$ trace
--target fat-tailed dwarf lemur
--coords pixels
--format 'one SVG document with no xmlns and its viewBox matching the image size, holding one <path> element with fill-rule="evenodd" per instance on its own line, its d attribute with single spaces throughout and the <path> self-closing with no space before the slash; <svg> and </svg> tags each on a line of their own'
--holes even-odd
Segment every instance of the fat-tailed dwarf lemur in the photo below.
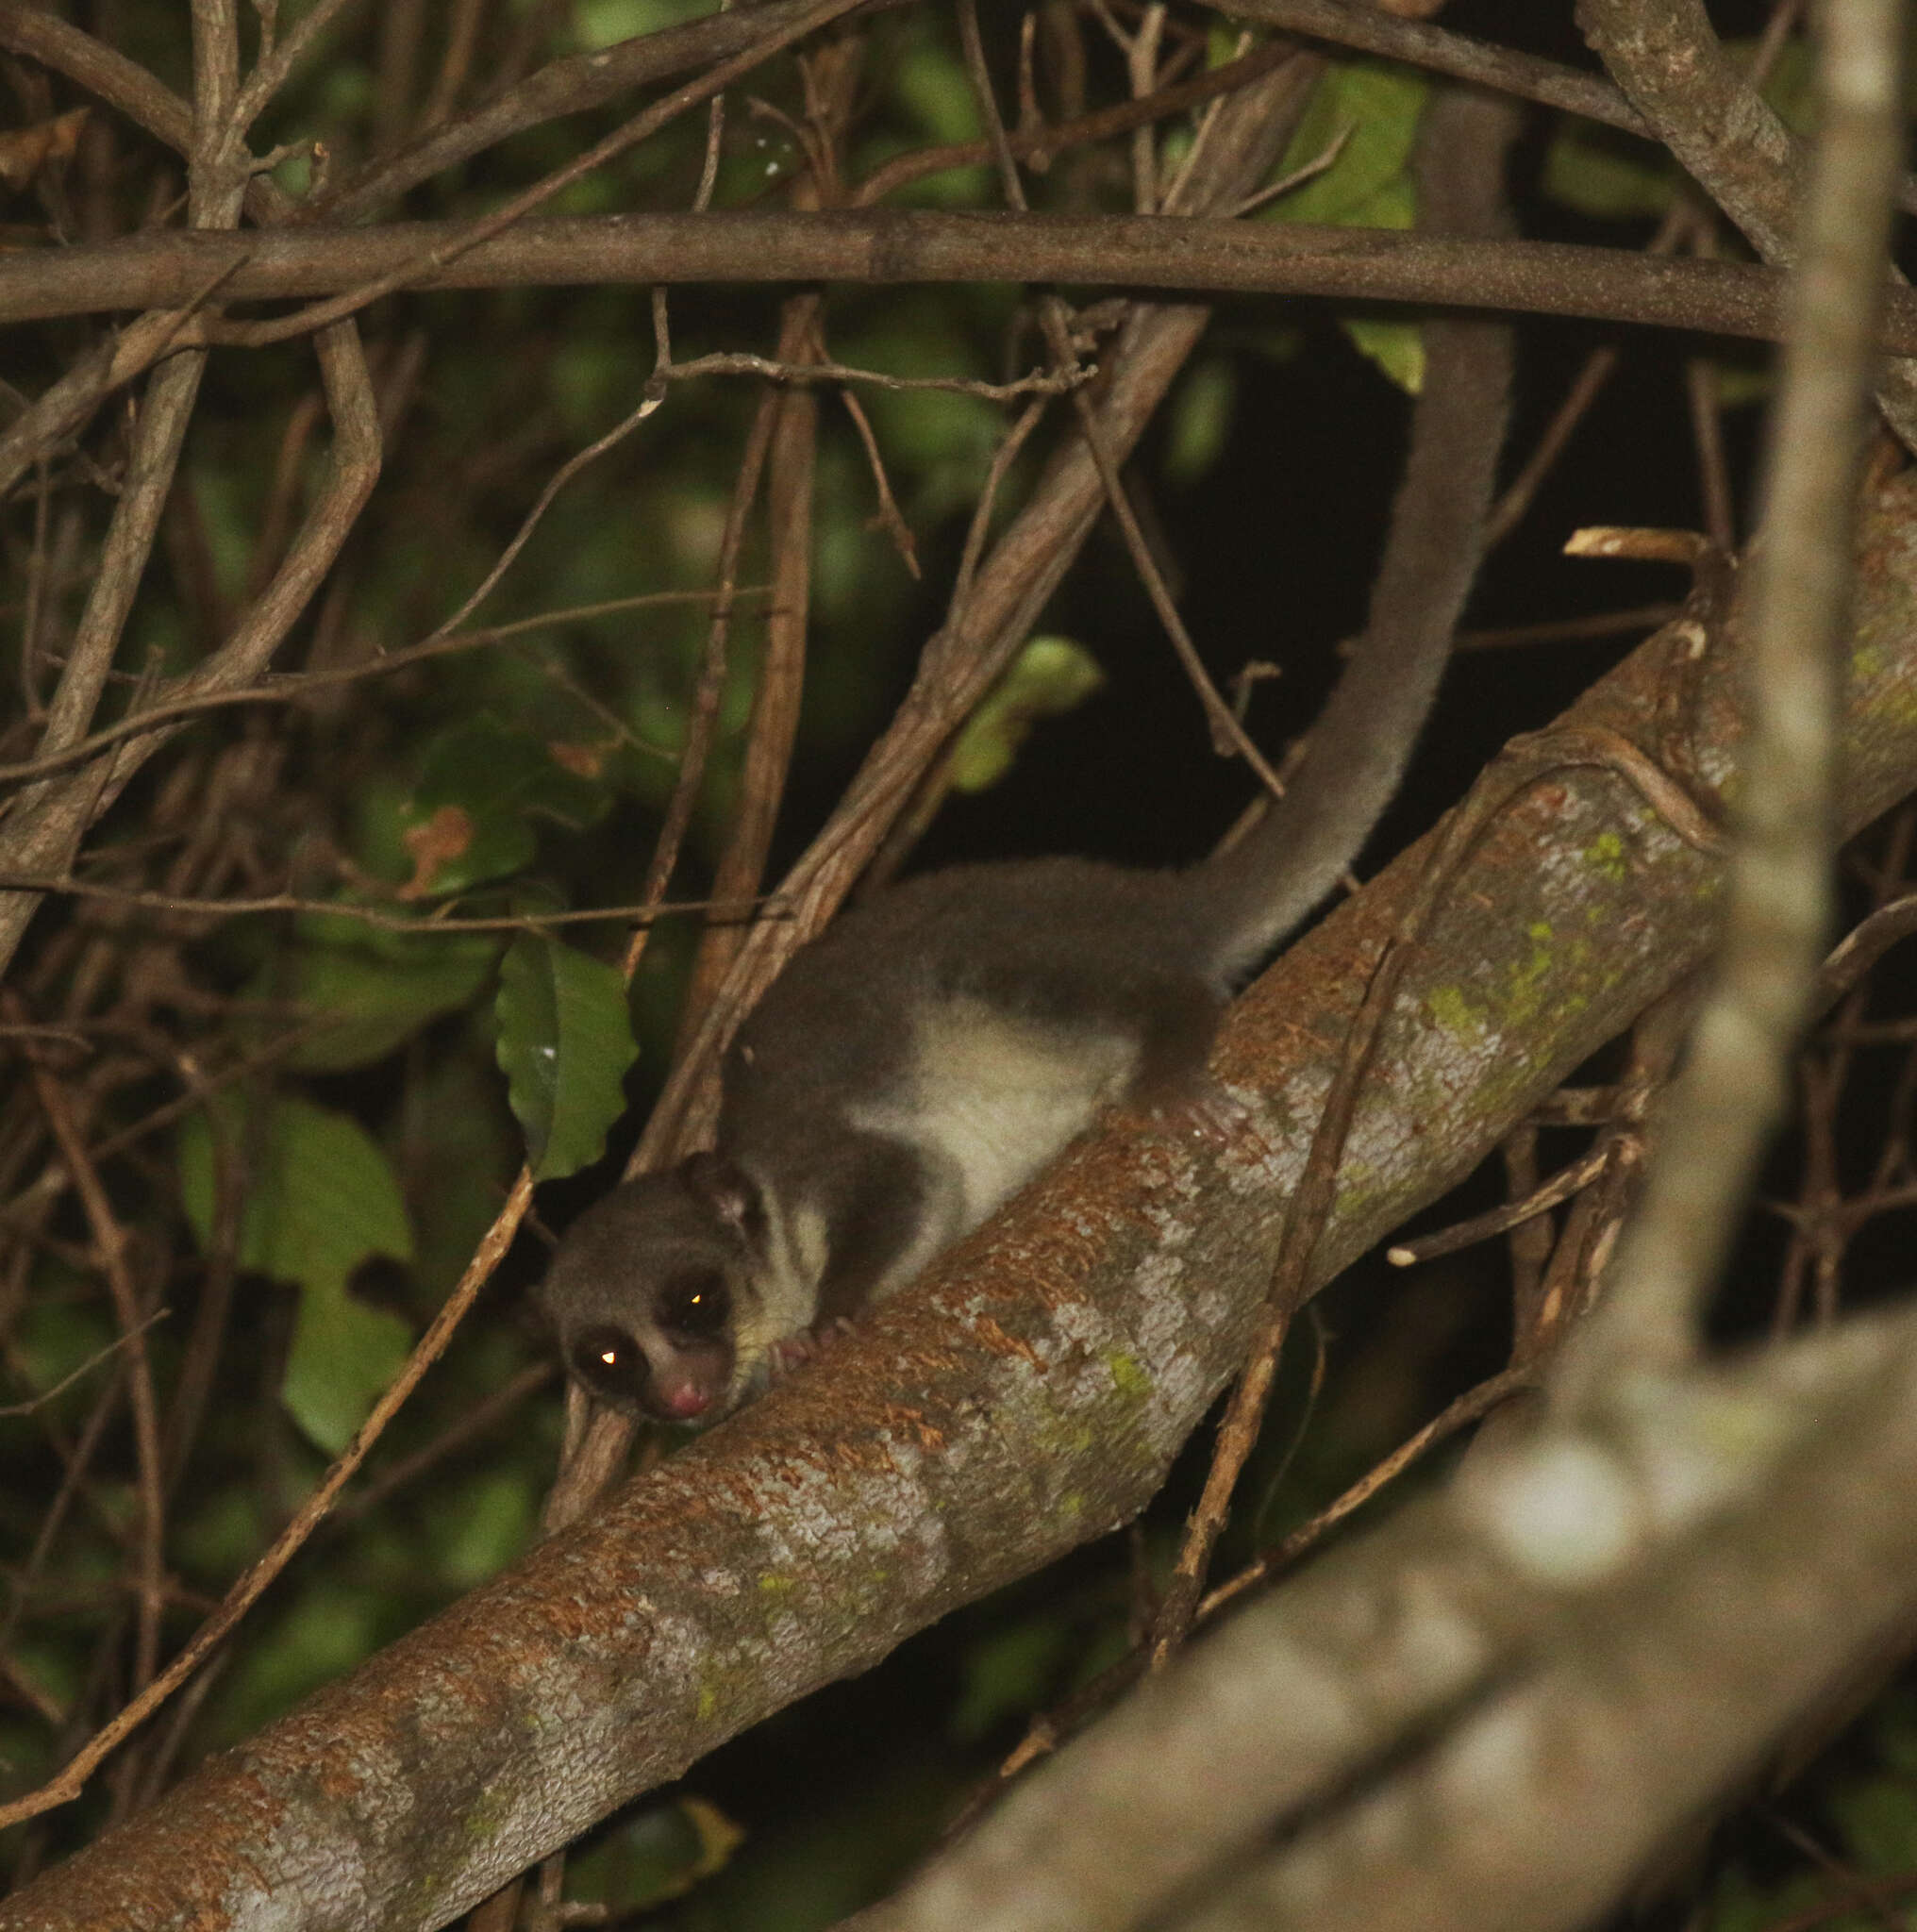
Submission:
<svg viewBox="0 0 1917 1932">
<path fill-rule="evenodd" d="M 1238 982 L 1319 902 L 1356 856 L 1394 791 L 1433 696 L 1479 552 L 1505 414 L 1510 344 L 1500 325 L 1442 318 L 1425 324 L 1425 380 L 1367 629 L 1320 719 L 1288 792 L 1237 845 L 1183 872 L 1143 872 L 1066 858 L 953 867 L 886 890 L 795 954 L 729 1045 L 714 1150 L 621 1186 L 575 1220 L 558 1248 L 543 1292 L 569 1371 L 598 1399 L 659 1421 L 704 1425 L 748 1400 L 815 1327 L 893 1291 L 997 1208 L 1114 1101 L 1163 1102 L 1202 1093 L 1206 1057 L 1220 1011 Z M 1428 225 L 1457 232 L 1493 231 L 1498 190 L 1480 143 L 1468 170 L 1433 168 L 1444 116 L 1497 111 L 1462 95 L 1434 107 L 1420 174 Z"/>
</svg>

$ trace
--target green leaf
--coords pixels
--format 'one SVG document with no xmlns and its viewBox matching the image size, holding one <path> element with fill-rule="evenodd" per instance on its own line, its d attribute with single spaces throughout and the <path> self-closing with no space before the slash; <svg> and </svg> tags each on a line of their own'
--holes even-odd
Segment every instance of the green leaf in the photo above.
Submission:
<svg viewBox="0 0 1917 1932">
<path fill-rule="evenodd" d="M 1179 385 L 1173 399 L 1164 460 L 1165 475 L 1175 483 L 1187 486 L 1202 478 L 1217 461 L 1229 433 L 1238 391 L 1233 364 L 1222 356 L 1201 361 Z"/>
<path fill-rule="evenodd" d="M 292 954 L 276 972 L 257 980 L 251 991 L 258 997 L 290 997 L 321 1024 L 283 1057 L 282 1064 L 304 1073 L 342 1071 L 377 1063 L 438 1016 L 460 1008 L 475 997 L 492 974 L 499 942 L 476 934 L 434 931 L 424 924 L 418 936 L 375 932 L 343 917 L 334 920 L 302 919 Z"/>
<path fill-rule="evenodd" d="M 424 1065 L 409 1068 L 404 1109 L 405 1167 L 415 1241 L 414 1276 L 424 1296 L 436 1303 L 453 1288 L 494 1217 L 522 1157 L 521 1137 L 507 1109 L 489 1052 L 475 1041 L 471 1049 L 429 1057 Z"/>
<path fill-rule="evenodd" d="M 873 418 L 885 425 L 888 458 L 913 470 L 946 462 L 989 463 L 996 441 L 1003 434 L 1003 419 L 994 407 L 979 397 L 936 391 L 885 391 L 874 398 Z"/>
<path fill-rule="evenodd" d="M 241 1217 L 239 1265 L 287 1282 L 343 1285 L 354 1270 L 374 1255 L 409 1260 L 412 1242 L 400 1195 L 385 1154 L 351 1117 L 292 1095 L 273 1098 L 258 1116 L 236 1098 L 215 1102 L 220 1126 L 237 1144 L 242 1132 L 254 1136 L 254 1151 L 245 1168 L 249 1188 Z M 211 1237 L 213 1212 L 212 1120 L 204 1108 L 182 1123 L 179 1155 L 184 1204 L 203 1246 Z"/>
<path fill-rule="evenodd" d="M 197 1486 L 173 1516 L 168 1544 L 169 1554 L 186 1578 L 218 1591 L 261 1554 L 271 1539 L 261 1520 L 262 1496 L 249 1482 L 237 1477 L 214 1488 Z"/>
<path fill-rule="evenodd" d="M 1901 1684 L 1884 1697 L 1874 1715 L 1873 1727 L 1875 1743 L 1887 1766 L 1898 1776 L 1908 1779 L 1917 1777 L 1917 1690 Z"/>
<path fill-rule="evenodd" d="M 596 51 L 700 17 L 713 10 L 708 0 L 579 0 L 572 13 L 579 43 L 589 51 Z"/>
<path fill-rule="evenodd" d="M 637 1056 L 624 983 L 618 970 L 551 939 L 529 936 L 516 941 L 504 958 L 495 1009 L 499 1027 L 497 1058 L 508 1080 L 508 1099 L 525 1133 L 536 1180 L 563 1177 L 600 1158 L 608 1130 L 625 1109 L 622 1078 Z"/>
<path fill-rule="evenodd" d="M 1428 83 L 1412 70 L 1377 61 L 1335 61 L 1315 92 L 1275 174 L 1275 179 L 1294 173 L 1337 149 L 1335 160 L 1323 172 L 1279 198 L 1267 212 L 1271 219 L 1313 225 L 1408 226 L 1411 218 L 1411 199 L 1403 189 Z M 1395 184 L 1402 191 L 1395 198 L 1383 192 Z"/>
<path fill-rule="evenodd" d="M 308 1439 L 332 1457 L 342 1452 L 404 1362 L 411 1346 L 411 1329 L 400 1316 L 358 1300 L 343 1286 L 311 1281 L 303 1287 L 292 1342 L 281 1385 L 281 1401 Z"/>
<path fill-rule="evenodd" d="M 1244 37 L 1242 23 L 1208 15 L 1206 60 L 1205 64 L 1208 72 L 1223 67 L 1239 57 L 1241 40 Z"/>
<path fill-rule="evenodd" d="M 1373 360 L 1391 381 L 1412 396 L 1422 392 L 1425 370 L 1425 348 L 1419 325 L 1384 317 L 1356 316 L 1342 319 L 1344 329 L 1362 355 Z"/>
<path fill-rule="evenodd" d="M 531 1471 L 500 1469 L 483 1473 L 446 1500 L 452 1507 L 436 1507 L 427 1522 L 433 1530 L 438 1572 L 444 1581 L 456 1588 L 467 1590 L 498 1571 L 524 1550 L 536 1525 L 537 1512 L 534 1479 Z"/>
<path fill-rule="evenodd" d="M 300 1304 L 280 1397 L 309 1440 L 330 1455 L 342 1451 L 406 1356 L 410 1333 L 401 1318 L 355 1300 L 345 1285 L 356 1269 L 375 1255 L 409 1261 L 413 1243 L 397 1185 L 385 1154 L 350 1117 L 293 1096 L 276 1096 L 257 1113 L 225 1097 L 182 1122 L 178 1158 L 183 1202 L 203 1248 L 212 1238 L 215 1205 L 214 1131 L 236 1150 L 250 1141 L 237 1258 L 242 1267 L 299 1287 Z"/>
<path fill-rule="evenodd" d="M 1803 1874 L 1777 1885 L 1759 1886 L 1745 1871 L 1733 1865 L 1721 1874 L 1697 1923 L 1708 1932 L 1770 1932 L 1783 1920 L 1825 1901 L 1825 1889 L 1817 1876 Z M 1851 1920 L 1836 1920 L 1827 1923 L 1826 1932 L 1850 1932 Z"/>
<path fill-rule="evenodd" d="M 1917 1791 L 1900 1777 L 1875 1777 L 1852 1783 L 1833 1793 L 1828 1803 L 1855 1862 L 1867 1874 L 1883 1875 L 1908 1870 L 1917 1855 Z"/>
<path fill-rule="evenodd" d="M 1775 369 L 1768 355 L 1759 359 L 1739 356 L 1715 358 L 1717 373 L 1717 401 L 1720 408 L 1725 410 L 1767 405 L 1776 391 Z"/>
<path fill-rule="evenodd" d="M 1415 224 L 1418 205 L 1413 182 L 1409 173 L 1399 173 L 1381 182 L 1375 192 L 1353 205 L 1348 225 L 1356 226 L 1408 229 Z"/>
<path fill-rule="evenodd" d="M 406 845 L 410 800 L 408 791 L 392 774 L 380 773 L 369 774 L 365 782 L 357 788 L 351 800 L 354 849 L 362 869 L 379 879 L 397 884 L 404 882 L 414 868 Z"/>
<path fill-rule="evenodd" d="M 1815 65 L 1809 42 L 1793 37 L 1777 49 L 1761 92 L 1763 96 L 1790 130 L 1802 138 L 1814 132 L 1816 118 Z M 1755 39 L 1727 41 L 1725 50 L 1740 66 L 1747 69 L 1759 42 Z M 1907 109 L 1917 102 L 1917 84 L 1908 75 L 1904 99 Z"/>
<path fill-rule="evenodd" d="M 543 817 L 581 830 L 602 817 L 611 803 L 608 788 L 563 764 L 554 746 L 531 733 L 482 715 L 448 728 L 435 739 L 426 754 L 419 783 L 400 814 L 413 864 L 412 891 L 419 894 L 455 892 L 483 880 L 509 875 L 530 863 L 537 846 L 531 820 Z"/>
<path fill-rule="evenodd" d="M 1042 1612 L 995 1630 L 971 1646 L 962 1660 L 958 1694 L 948 1723 L 951 1733 L 959 1742 L 978 1743 L 1009 1717 L 1025 1714 L 1036 1708 L 1055 1687 L 1067 1661 L 1081 1643 L 1082 1634 L 1073 1618 Z"/>
<path fill-rule="evenodd" d="M 951 776 L 954 789 L 967 792 L 986 790 L 1006 774 L 1035 721 L 1074 709 L 1104 684 L 1104 675 L 1088 651 L 1072 640 L 1059 635 L 1032 637 L 998 684 L 980 705 L 958 739 L 952 756 Z"/>
<path fill-rule="evenodd" d="M 1409 169 L 1418 124 L 1430 91 L 1427 81 L 1409 70 L 1368 61 L 1336 62 L 1318 90 L 1283 159 L 1279 178 L 1337 149 L 1327 169 L 1277 199 L 1265 214 L 1287 222 L 1391 229 L 1409 229 L 1416 220 L 1416 198 Z M 1341 318 L 1355 346 L 1398 387 L 1415 395 L 1423 387 L 1423 341 L 1414 324 L 1370 315 Z"/>
<path fill-rule="evenodd" d="M 306 1583 L 292 1605 L 253 1633 L 253 1641 L 242 1648 L 236 1668 L 220 1689 L 211 1727 L 216 1740 L 233 1742 L 287 1710 L 301 1698 L 352 1668 L 378 1645 L 378 1601 L 373 1592 L 335 1573 Z"/>
<path fill-rule="evenodd" d="M 1597 219 L 1659 218 L 1668 210 L 1682 176 L 1663 150 L 1611 131 L 1568 121 L 1559 127 L 1547 149 L 1542 185 L 1546 193 L 1574 210 Z"/>
<path fill-rule="evenodd" d="M 114 1374 L 119 1363 L 113 1350 L 117 1330 L 98 1302 L 45 1291 L 57 1286 L 43 1275 L 36 1276 L 37 1293 L 23 1306 L 12 1339 L 9 1396 L 42 1397 L 72 1376 L 79 1376 L 60 1396 L 51 1398 L 53 1415 L 82 1412 L 99 1397 L 99 1376 Z M 94 1362 L 96 1372 L 80 1375 L 80 1370 Z"/>
<path fill-rule="evenodd" d="M 980 132 L 976 97 L 960 58 L 949 46 L 923 38 L 898 59 L 892 77 L 892 89 L 897 100 L 930 140 L 941 144 L 957 144 L 978 139 Z"/>
<path fill-rule="evenodd" d="M 614 1824 L 576 1857 L 569 1854 L 568 1875 L 578 1895 L 612 1906 L 624 1915 L 680 1897 L 699 1881 L 723 1869 L 746 1835 L 741 1827 L 708 1801 L 692 1794 L 664 1805 L 644 1808 Z"/>
<path fill-rule="evenodd" d="M 721 207 L 758 200 L 773 183 L 782 180 L 806 163 L 803 151 L 787 127 L 768 118 L 756 116 L 747 121 L 734 116 L 725 128 L 715 200 Z"/>
</svg>

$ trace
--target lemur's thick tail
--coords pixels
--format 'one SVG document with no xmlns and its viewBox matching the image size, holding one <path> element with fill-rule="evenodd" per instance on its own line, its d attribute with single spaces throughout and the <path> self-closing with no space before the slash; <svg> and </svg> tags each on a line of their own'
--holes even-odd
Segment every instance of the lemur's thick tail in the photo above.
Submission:
<svg viewBox="0 0 1917 1932">
<path fill-rule="evenodd" d="M 1244 839 L 1200 868 L 1197 879 L 1217 893 L 1218 969 L 1233 977 L 1259 962 L 1326 894 L 1359 852 L 1392 798 L 1435 696 L 1452 638 L 1478 565 L 1506 423 L 1512 355 L 1510 329 L 1498 322 L 1442 314 L 1424 323 L 1425 379 L 1411 420 L 1408 457 L 1364 631 L 1309 738 L 1287 793 Z M 1490 237 L 1505 232 L 1503 172 L 1517 116 L 1502 100 L 1459 88 L 1437 95 L 1427 110 L 1414 164 L 1424 226 L 1434 232 Z"/>
</svg>

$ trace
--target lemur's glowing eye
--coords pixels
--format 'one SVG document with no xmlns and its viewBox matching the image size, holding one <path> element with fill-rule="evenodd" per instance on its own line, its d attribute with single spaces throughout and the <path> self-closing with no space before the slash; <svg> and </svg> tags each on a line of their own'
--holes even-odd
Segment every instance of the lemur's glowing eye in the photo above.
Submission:
<svg viewBox="0 0 1917 1932">
<path fill-rule="evenodd" d="M 638 1400 L 649 1382 L 650 1373 L 643 1351 L 633 1336 L 617 1326 L 600 1325 L 587 1330 L 575 1343 L 571 1352 L 575 1370 L 589 1388 L 608 1400 Z"/>
<path fill-rule="evenodd" d="M 714 1340 L 723 1332 L 730 1315 L 730 1296 L 723 1275 L 717 1269 L 693 1268 L 669 1278 L 660 1286 L 655 1306 L 660 1326 L 671 1334 L 694 1341 Z"/>
</svg>

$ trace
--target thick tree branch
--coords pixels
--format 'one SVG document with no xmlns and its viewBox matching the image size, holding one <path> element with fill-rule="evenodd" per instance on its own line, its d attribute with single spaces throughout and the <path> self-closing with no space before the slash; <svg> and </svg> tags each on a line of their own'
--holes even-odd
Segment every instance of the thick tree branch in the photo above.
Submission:
<svg viewBox="0 0 1917 1932">
<path fill-rule="evenodd" d="M 8 1932 L 123 1923 L 175 1927 L 217 1907 L 234 1926 L 435 1926 L 594 1819 L 812 1688 L 869 1666 L 914 1629 L 1102 1531 L 1142 1507 L 1235 1361 L 1265 1286 L 1267 1247 L 1296 1175 L 1344 1024 L 1425 856 L 1416 848 L 1290 954 L 1236 1008 L 1215 1062 L 1222 1079 L 1260 1101 L 1265 1151 L 1241 1150 L 1221 1169 L 1182 1142 L 1120 1125 L 1093 1140 L 858 1335 L 495 1580 L 0 1909 Z M 1707 951 L 1715 867 L 1663 826 L 1618 772 L 1570 761 L 1534 782 L 1479 845 L 1385 1036 L 1378 1082 L 1358 1118 L 1323 1265 L 1335 1269 L 1468 1170 L 1534 1102 Z M 1848 713 L 1843 818 L 1859 824 L 1917 782 L 1917 486 L 1886 484 L 1867 519 Z M 1574 749 L 1610 730 L 1658 737 L 1661 675 L 1687 641 L 1660 636 L 1575 708 Z M 1697 769 L 1712 784 L 1729 773 L 1736 729 L 1729 664 L 1708 661 L 1698 720 Z"/>
<path fill-rule="evenodd" d="M 864 284 L 1023 280 L 1417 302 L 1641 323 L 1759 339 L 1780 337 L 1785 276 L 1751 263 L 1647 257 L 1618 250 L 1513 241 L 1487 243 L 1393 231 L 1206 220 L 927 212 L 878 208 L 806 213 L 712 212 L 524 221 L 493 239 L 462 247 L 472 224 L 401 224 L 348 233 L 288 229 L 219 237 L 169 233 L 0 260 L 0 323 L 191 302 L 217 280 L 221 302 L 323 297 L 419 265 L 413 286 L 431 289 L 626 284 L 841 282 Z M 1893 355 L 1917 354 L 1917 295 L 1892 291 L 1882 342 Z M 430 258 L 458 251 L 458 258 L 429 271 Z"/>
<path fill-rule="evenodd" d="M 1908 1311 L 1667 1380 L 1598 1432 L 1554 1428 L 1498 1457 L 1254 1607 L 1021 1789 L 980 1829 L 888 1905 L 858 1915 L 842 1932 L 1548 1932 L 1592 1923 L 1668 1836 L 1908 1619 L 1917 1600 L 1917 1522 L 1903 1502 L 1917 1475 L 1917 1318 Z"/>
</svg>

